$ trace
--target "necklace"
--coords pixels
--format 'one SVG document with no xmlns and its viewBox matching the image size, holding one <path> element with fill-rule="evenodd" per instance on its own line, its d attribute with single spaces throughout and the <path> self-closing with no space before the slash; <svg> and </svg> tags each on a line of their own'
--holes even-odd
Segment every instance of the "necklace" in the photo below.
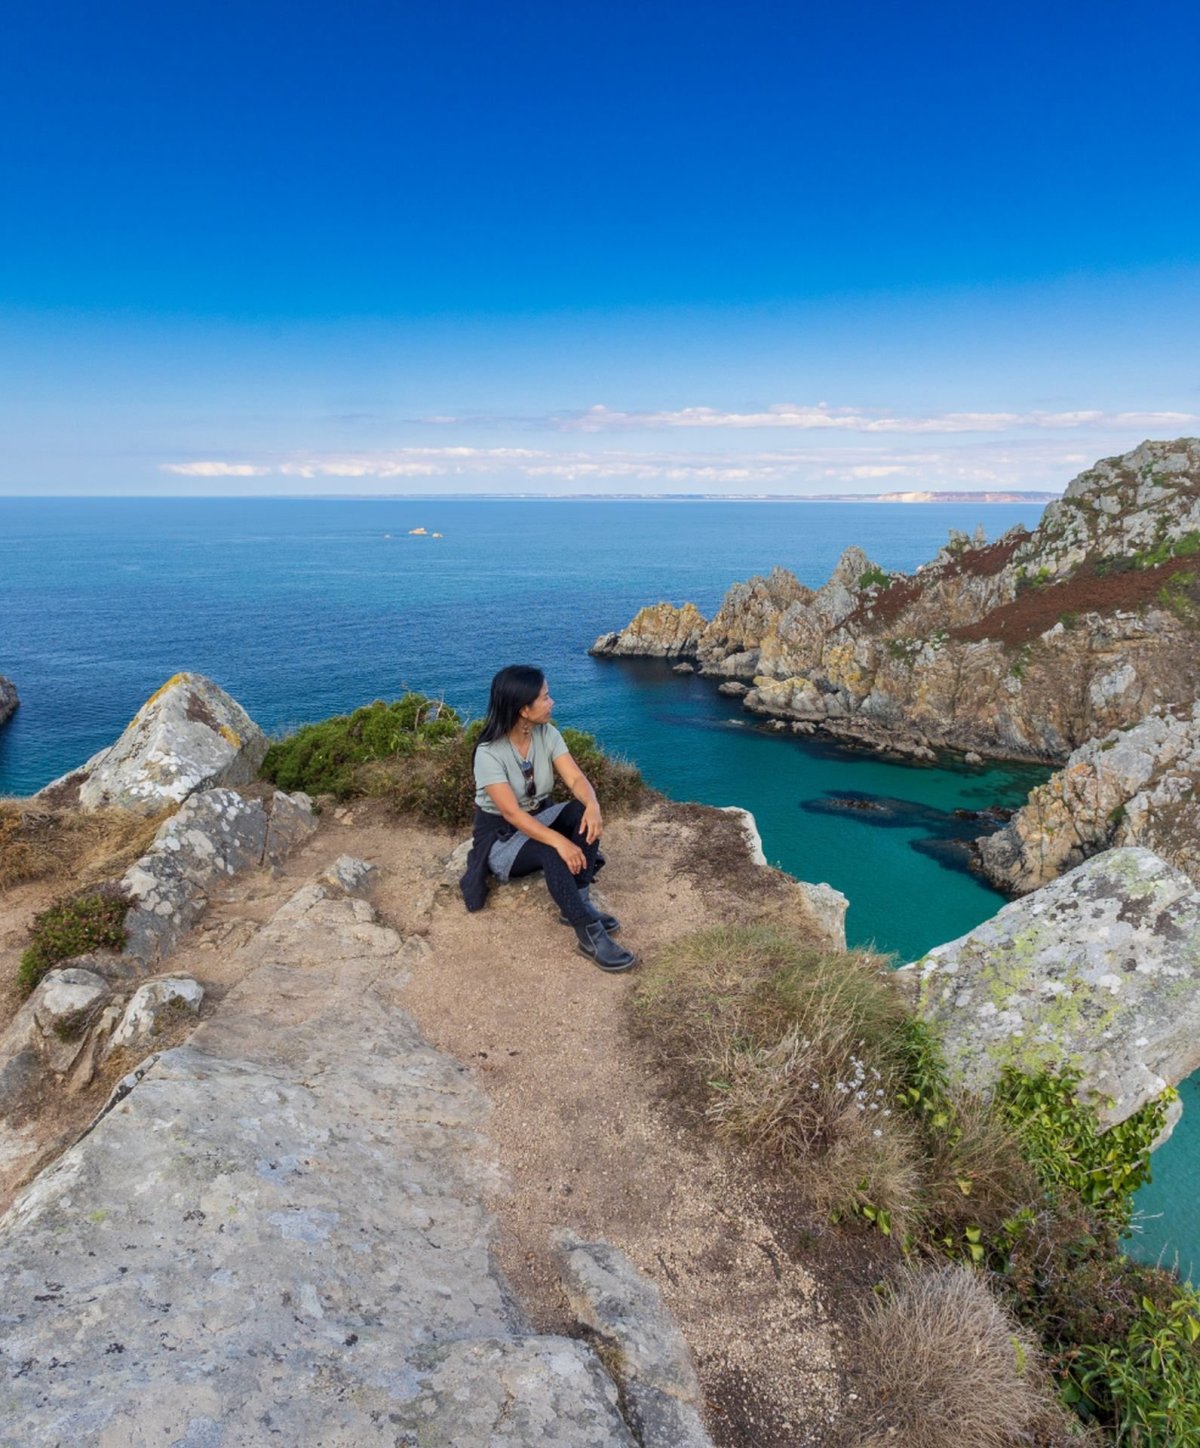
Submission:
<svg viewBox="0 0 1200 1448">
<path fill-rule="evenodd" d="M 508 736 L 508 746 L 517 757 L 517 761 L 523 768 L 530 758 L 531 749 L 533 751 L 533 727 L 525 733 L 520 735 L 521 745 L 525 751 L 523 756 L 511 736 Z"/>
</svg>

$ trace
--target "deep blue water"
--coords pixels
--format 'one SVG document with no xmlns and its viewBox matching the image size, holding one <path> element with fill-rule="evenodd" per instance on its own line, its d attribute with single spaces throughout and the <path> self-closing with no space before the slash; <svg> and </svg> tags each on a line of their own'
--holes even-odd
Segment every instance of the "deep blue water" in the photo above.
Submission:
<svg viewBox="0 0 1200 1448">
<path fill-rule="evenodd" d="M 0 669 L 18 684 L 23 706 L 0 736 L 0 793 L 29 793 L 113 740 L 148 695 L 178 669 L 205 672 L 233 694 L 266 729 L 276 732 L 412 688 L 443 696 L 466 716 L 481 713 L 491 672 L 505 662 L 531 661 L 547 669 L 560 722 L 588 729 L 673 797 L 749 807 L 757 818 L 768 857 L 803 879 L 829 881 L 849 896 L 848 934 L 906 959 L 965 932 L 1000 908 L 1000 896 L 926 852 L 951 830 L 950 810 L 1019 803 L 1045 772 L 1024 767 L 902 766 L 767 731 L 705 679 L 675 675 L 662 664 L 592 660 L 585 651 L 598 633 L 621 626 L 646 602 L 690 600 L 710 615 L 730 583 L 782 563 L 813 587 L 825 581 L 845 545 L 857 542 L 881 567 L 911 570 L 934 554 L 951 527 L 997 535 L 1015 523 L 1036 524 L 1040 506 L 420 500 L 374 501 L 107 499 L 0 499 Z M 1144 1199 L 1165 1215 L 1147 1236 L 1148 1251 L 1185 1238 L 1174 1228 L 1191 1217 L 1184 1204 L 1197 1188 L 1188 1165 L 1200 1159 L 1199 1101 Z M 850 792 L 899 802 L 888 817 L 822 809 L 831 796 Z M 417 526 L 443 538 L 407 536 Z"/>
</svg>

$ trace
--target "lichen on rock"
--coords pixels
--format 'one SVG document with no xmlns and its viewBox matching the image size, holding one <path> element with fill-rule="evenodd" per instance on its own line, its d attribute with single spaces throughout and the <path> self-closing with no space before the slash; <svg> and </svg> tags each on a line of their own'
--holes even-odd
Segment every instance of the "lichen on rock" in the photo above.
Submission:
<svg viewBox="0 0 1200 1448">
<path fill-rule="evenodd" d="M 267 738 L 242 707 L 214 682 L 197 673 L 178 673 L 171 678 L 144 703 L 118 740 L 89 759 L 80 769 L 46 787 L 39 795 L 58 804 L 74 801 L 85 811 L 116 807 L 152 815 L 181 802 L 198 790 L 219 785 L 235 786 L 254 782 L 267 748 Z"/>
<path fill-rule="evenodd" d="M 1046 1066 L 1077 1069 L 1105 1124 L 1116 1124 L 1200 1066 L 1200 891 L 1187 877 L 1148 850 L 1132 847 L 1107 851 L 996 914 L 969 934 L 934 949 L 899 974 L 913 983 L 921 1012 L 938 1027 L 951 1068 L 967 1087 L 986 1092 L 1007 1065 L 1029 1070 Z"/>
</svg>

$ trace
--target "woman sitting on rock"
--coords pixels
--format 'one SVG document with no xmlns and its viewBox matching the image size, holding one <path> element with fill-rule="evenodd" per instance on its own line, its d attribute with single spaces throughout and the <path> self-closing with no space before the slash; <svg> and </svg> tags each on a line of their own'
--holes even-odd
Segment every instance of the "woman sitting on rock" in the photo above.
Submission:
<svg viewBox="0 0 1200 1448">
<path fill-rule="evenodd" d="M 543 672 L 531 666 L 515 665 L 502 669 L 492 680 L 487 714 L 474 757 L 476 792 L 473 841 L 461 887 L 468 910 L 478 910 L 486 901 L 488 870 L 504 882 L 542 870 L 550 893 L 560 909 L 562 922 L 574 928 L 580 950 L 605 971 L 620 972 L 634 965 L 637 957 L 611 939 L 620 927 L 614 916 L 600 913 L 589 899 L 589 887 L 602 858 L 598 852 L 603 823 L 596 792 L 569 752 L 560 732 L 551 721 L 553 704 Z M 556 775 L 575 797 L 570 803 L 551 802 Z"/>
</svg>

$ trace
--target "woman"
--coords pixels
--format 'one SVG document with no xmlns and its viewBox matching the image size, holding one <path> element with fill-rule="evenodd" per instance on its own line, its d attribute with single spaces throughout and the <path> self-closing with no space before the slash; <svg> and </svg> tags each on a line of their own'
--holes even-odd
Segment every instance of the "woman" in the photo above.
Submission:
<svg viewBox="0 0 1200 1448">
<path fill-rule="evenodd" d="M 625 971 L 636 963 L 636 956 L 613 941 L 620 922 L 596 909 L 589 898 L 589 886 L 603 859 L 598 852 L 603 823 L 597 796 L 551 720 L 553 704 L 543 672 L 531 666 L 515 665 L 502 669 L 492 681 L 486 719 L 473 757 L 476 792 L 473 843 L 461 885 L 467 909 L 476 911 L 485 903 L 488 871 L 505 881 L 542 870 L 563 922 L 574 928 L 580 950 L 607 972 Z M 575 798 L 565 804 L 551 800 L 556 774 Z"/>
</svg>

